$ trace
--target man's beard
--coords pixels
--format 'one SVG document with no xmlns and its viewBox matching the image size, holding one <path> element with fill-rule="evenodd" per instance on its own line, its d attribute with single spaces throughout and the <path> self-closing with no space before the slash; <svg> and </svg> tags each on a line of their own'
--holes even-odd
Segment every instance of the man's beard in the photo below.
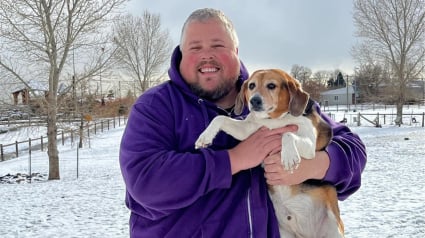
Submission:
<svg viewBox="0 0 425 238">
<path fill-rule="evenodd" d="M 199 83 L 194 83 L 189 85 L 192 91 L 195 94 L 201 98 L 214 102 L 215 102 L 223 98 L 228 95 L 231 90 L 235 87 L 236 81 L 237 80 L 224 80 L 217 88 L 211 91 L 207 91 L 202 88 Z"/>
</svg>

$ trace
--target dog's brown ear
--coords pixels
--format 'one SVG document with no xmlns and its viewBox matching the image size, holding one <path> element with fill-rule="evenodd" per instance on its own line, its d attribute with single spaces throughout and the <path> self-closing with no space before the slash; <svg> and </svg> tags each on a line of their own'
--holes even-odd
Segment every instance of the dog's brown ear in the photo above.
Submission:
<svg viewBox="0 0 425 238">
<path fill-rule="evenodd" d="M 289 107 L 289 112 L 294 116 L 300 116 L 304 111 L 309 99 L 309 94 L 305 92 L 302 90 L 300 85 L 297 81 L 293 80 L 289 80 L 288 82 L 288 86 L 291 98 L 290 100 Z"/>
<path fill-rule="evenodd" d="M 245 92 L 247 88 L 247 81 L 245 81 L 242 85 L 239 93 L 236 99 L 235 103 L 234 112 L 236 115 L 240 115 L 242 113 L 245 103 Z"/>
</svg>

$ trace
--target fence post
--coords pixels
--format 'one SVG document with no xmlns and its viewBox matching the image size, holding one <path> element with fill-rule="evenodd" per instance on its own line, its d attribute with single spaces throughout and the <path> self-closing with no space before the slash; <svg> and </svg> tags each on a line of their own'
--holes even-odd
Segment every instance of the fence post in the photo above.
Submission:
<svg viewBox="0 0 425 238">
<path fill-rule="evenodd" d="M 41 151 L 43 151 L 43 137 L 42 135 L 40 139 L 41 143 Z"/>
<path fill-rule="evenodd" d="M 424 127 L 424 122 L 425 118 L 424 120 L 425 116 L 425 112 L 423 112 L 422 117 L 422 127 Z"/>
<path fill-rule="evenodd" d="M 116 126 L 116 121 L 115 120 L 116 118 L 114 116 L 113 121 L 113 128 L 117 127 Z"/>
<path fill-rule="evenodd" d="M 103 133 L 103 120 L 101 120 L 101 133 Z"/>
<path fill-rule="evenodd" d="M 64 132 L 62 129 L 61 133 L 62 141 L 62 145 L 64 145 Z"/>
<path fill-rule="evenodd" d="M 360 111 L 358 114 L 357 126 L 360 126 Z"/>
<path fill-rule="evenodd" d="M 88 122 L 87 125 L 87 137 L 90 138 L 90 128 Z M 96 122 L 95 124 L 95 135 L 96 133 Z"/>
<path fill-rule="evenodd" d="M 32 181 L 32 168 L 31 153 L 31 139 L 30 137 L 28 141 L 29 145 L 29 174 L 30 184 Z"/>
<path fill-rule="evenodd" d="M 94 134 L 98 133 L 97 132 L 97 122 L 95 122 L 94 125 Z"/>
<path fill-rule="evenodd" d="M 3 144 L 0 144 L 1 160 L 2 161 L 4 161 L 4 157 L 3 148 Z"/>
<path fill-rule="evenodd" d="M 89 148 L 91 148 L 90 139 L 90 130 L 89 123 L 87 123 L 87 129 L 88 127 L 87 132 L 88 137 L 86 138 L 88 138 Z M 96 126 L 96 121 L 95 124 Z M 95 133 L 96 135 L 96 132 Z"/>
<path fill-rule="evenodd" d="M 76 171 L 77 175 L 76 173 L 77 176 L 77 180 L 79 176 L 79 146 L 77 146 L 77 163 L 76 167 L 77 166 Z"/>
<path fill-rule="evenodd" d="M 19 157 L 18 148 L 18 141 L 15 141 L 15 145 L 16 157 Z"/>
<path fill-rule="evenodd" d="M 31 156 L 31 138 L 29 138 L 28 141 L 28 146 L 29 144 L 28 150 L 29 148 L 29 153 Z"/>
<path fill-rule="evenodd" d="M 109 132 L 110 129 L 110 120 L 107 120 L 107 128 Z"/>
<path fill-rule="evenodd" d="M 377 118 L 376 122 L 376 126 L 377 128 L 379 124 L 380 126 L 379 119 L 379 112 L 377 112 Z"/>
</svg>

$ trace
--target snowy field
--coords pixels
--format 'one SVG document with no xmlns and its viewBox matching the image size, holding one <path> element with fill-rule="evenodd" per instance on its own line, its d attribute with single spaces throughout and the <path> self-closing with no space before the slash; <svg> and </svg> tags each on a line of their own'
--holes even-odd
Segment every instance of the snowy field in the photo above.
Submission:
<svg viewBox="0 0 425 238">
<path fill-rule="evenodd" d="M 0 183 L 0 238 L 30 237 L 35 238 L 107 237 L 115 238 L 128 237 L 128 221 L 129 213 L 124 203 L 125 191 L 119 168 L 118 159 L 119 143 L 124 128 L 120 127 L 94 136 L 90 141 L 90 149 L 87 142 L 79 152 L 79 166 L 77 179 L 77 147 L 68 143 L 59 147 L 60 152 L 61 180 L 14 184 Z M 425 129 L 417 124 L 408 124 L 398 127 L 390 123 L 379 129 L 365 122 L 361 127 L 351 126 L 352 130 L 359 134 L 367 146 L 368 159 L 360 190 L 340 204 L 341 211 L 347 238 L 383 237 L 418 238 L 425 238 L 425 187 L 423 177 L 425 173 Z M 29 154 L 17 158 L 0 163 L 0 177 L 10 174 L 29 173 Z M 33 173 L 48 174 L 48 165 L 46 152 L 33 152 L 31 156 Z M 334 114 L 337 121 L 347 116 L 342 111 Z M 413 111 L 422 113 L 423 109 Z"/>
<path fill-rule="evenodd" d="M 49 182 L 37 182 L 22 184 L 0 184 L 0 238 L 9 238 L 27 237 L 36 238 L 66 238 L 97 237 L 101 238 L 128 237 L 128 219 L 129 213 L 124 203 L 124 186 L 119 168 L 118 159 L 119 143 L 124 128 L 117 128 L 96 136 L 90 141 L 91 150 L 86 143 L 84 148 L 79 150 L 79 167 L 77 180 L 77 149 L 75 144 L 72 148 L 68 143 L 60 147 L 60 160 L 61 180 Z M 0 176 L 19 173 L 28 173 L 29 169 L 28 155 L 0 163 Z M 37 152 L 32 154 L 32 172 L 48 174 L 48 164 L 46 152 Z"/>
</svg>

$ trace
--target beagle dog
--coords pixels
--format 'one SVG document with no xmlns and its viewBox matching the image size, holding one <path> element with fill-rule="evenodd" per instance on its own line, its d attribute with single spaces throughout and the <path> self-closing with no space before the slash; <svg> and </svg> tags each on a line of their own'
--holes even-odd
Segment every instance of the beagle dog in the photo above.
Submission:
<svg viewBox="0 0 425 238">
<path fill-rule="evenodd" d="M 211 144 L 217 133 L 221 130 L 239 140 L 244 140 L 263 125 L 271 129 L 293 124 L 298 126 L 297 132 L 284 133 L 282 137 L 281 162 L 286 170 L 293 171 L 301 162 L 301 158 L 308 159 L 314 159 L 316 151 L 323 150 L 328 144 L 332 136 L 331 128 L 320 116 L 313 106 L 308 94 L 302 90 L 300 83 L 285 72 L 279 69 L 257 70 L 244 83 L 235 104 L 235 112 L 240 114 L 246 102 L 250 111 L 245 120 L 238 120 L 225 116 L 220 115 L 214 118 L 210 124 L 195 142 L 195 148 L 206 147 Z M 307 181 L 301 184 L 289 186 L 269 186 L 269 193 L 275 209 L 281 237 L 301 237 L 305 238 L 322 237 L 331 238 L 344 237 L 344 228 L 340 216 L 336 191 L 333 186 L 311 181 Z"/>
</svg>

